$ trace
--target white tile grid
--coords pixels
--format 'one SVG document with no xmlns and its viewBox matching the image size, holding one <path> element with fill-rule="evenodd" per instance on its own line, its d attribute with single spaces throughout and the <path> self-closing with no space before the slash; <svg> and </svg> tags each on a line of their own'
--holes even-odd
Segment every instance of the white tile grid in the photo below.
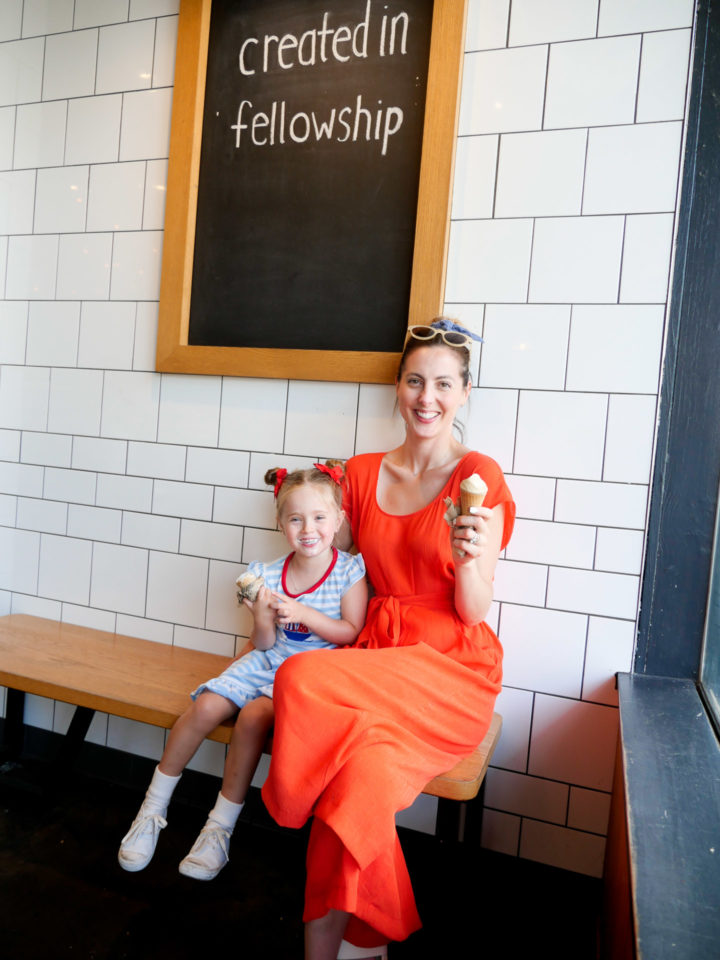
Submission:
<svg viewBox="0 0 720 960">
<path fill-rule="evenodd" d="M 70 467 L 72 452 L 72 437 L 63 435 L 25 432 L 22 435 L 22 445 L 19 449 L 19 459 L 23 462 L 62 467 Z M 4 455 L 2 459 L 14 459 Z"/>
<path fill-rule="evenodd" d="M 16 40 L 21 36 L 22 20 L 22 0 L 7 0 L 0 9 L 0 41 Z"/>
<path fill-rule="evenodd" d="M 515 445 L 514 470 L 522 475 L 516 478 L 521 490 L 528 490 L 529 475 L 547 473 L 549 483 L 554 478 L 580 476 L 587 469 L 597 479 L 648 484 L 660 355 L 653 344 L 661 345 L 662 331 L 661 313 L 656 336 L 645 329 L 642 348 L 627 358 L 629 365 L 637 361 L 634 373 L 625 373 L 617 361 L 623 354 L 617 348 L 617 334 L 625 339 L 632 330 L 619 314 L 617 333 L 607 330 L 607 323 L 594 322 L 594 333 L 589 326 L 584 370 L 579 374 L 580 355 L 569 341 L 567 321 L 565 339 L 547 348 L 553 328 L 546 323 L 540 334 L 536 363 L 532 364 L 533 354 L 528 354 L 528 323 L 523 330 L 519 325 L 513 341 L 508 322 L 514 317 L 501 313 L 516 310 L 518 325 L 523 317 L 519 311 L 530 309 L 497 303 L 486 307 L 485 335 L 487 342 L 483 349 L 480 370 L 480 384 L 520 388 L 534 417 L 533 425 L 523 432 L 521 418 Z M 462 169 L 474 192 L 459 202 L 457 191 L 453 215 L 456 220 L 467 216 L 466 210 L 478 221 L 493 215 L 487 211 L 493 208 L 495 217 L 535 216 L 534 247 L 531 259 L 532 271 L 541 256 L 545 257 L 543 267 L 531 282 L 529 301 L 571 303 L 617 303 L 621 301 L 642 304 L 665 303 L 667 292 L 668 272 L 661 267 L 669 259 L 669 247 L 659 231 L 661 211 L 674 209 L 674 186 L 677 164 L 673 157 L 665 173 L 664 200 L 659 193 L 647 202 L 628 181 L 627 171 L 607 170 L 603 213 L 623 213 L 623 220 L 609 219 L 604 223 L 587 221 L 588 228 L 583 230 L 580 221 L 575 228 L 569 221 L 547 220 L 547 229 L 538 236 L 538 218 L 580 213 L 587 173 L 586 160 L 581 159 L 579 192 L 576 186 L 575 208 L 550 207 L 553 183 L 538 179 L 542 171 L 536 167 L 531 171 L 537 182 L 532 184 L 528 175 L 523 181 L 521 164 L 515 184 L 510 178 L 510 168 L 503 165 L 510 155 L 503 156 L 503 145 L 511 146 L 517 140 L 518 146 L 527 150 L 532 149 L 532 138 L 544 135 L 508 133 L 501 134 L 497 184 L 493 186 L 496 196 L 480 194 L 481 183 L 495 182 L 494 156 L 489 152 L 490 167 L 477 151 L 490 138 L 468 138 L 461 152 Z M 538 639 L 538 631 L 528 626 L 518 632 L 519 649 L 513 649 L 511 623 L 507 615 L 511 609 L 519 609 L 522 614 L 575 617 L 587 624 L 585 610 L 574 613 L 552 613 L 552 595 L 545 601 L 542 609 L 516 608 L 506 602 L 501 604 L 501 639 L 505 644 L 505 687 L 502 699 L 507 699 L 512 687 L 527 686 L 529 695 L 536 697 L 534 691 L 542 691 L 542 683 L 549 683 L 548 693 L 562 696 L 563 675 L 566 676 L 565 698 L 569 714 L 573 709 L 572 702 L 582 703 L 581 697 L 611 706 L 615 704 L 611 679 L 614 669 L 629 669 L 634 627 L 634 589 L 632 578 L 611 582 L 628 589 L 619 610 L 604 608 L 610 598 L 598 595 L 593 586 L 572 581 L 571 592 L 579 588 L 593 590 L 593 597 L 586 592 L 581 606 L 591 612 L 625 616 L 628 620 L 612 620 L 590 616 L 591 629 L 589 634 L 585 625 L 578 640 L 580 656 L 574 666 L 566 650 L 552 668 L 552 646 L 537 652 L 537 664 L 533 660 L 534 644 Z M 556 821 L 562 828 L 547 825 L 554 818 L 541 809 L 518 809 L 519 800 L 529 788 L 520 782 L 529 778 L 525 775 L 504 797 L 493 800 L 492 787 L 488 791 L 488 805 L 497 808 L 483 839 L 492 848 L 522 855 L 599 876 L 601 872 L 605 823 L 602 812 L 608 801 L 607 782 L 602 790 L 572 786 L 588 774 L 579 770 L 585 744 L 571 744 L 577 761 L 559 781 L 552 779 L 559 774 L 551 768 L 561 750 L 554 744 L 542 752 L 544 727 L 528 727 L 528 744 L 539 743 L 535 750 L 541 772 L 550 777 L 548 784 L 557 784 L 565 790 L 570 786 L 573 799 L 582 796 L 586 802 L 583 808 L 572 802 Z M 595 553 L 589 564 L 577 559 L 564 561 L 571 567 L 596 566 L 600 571 L 637 572 L 642 539 L 644 489 L 640 485 L 623 504 L 617 498 L 618 490 L 606 490 L 591 516 L 592 504 L 582 507 L 577 495 L 585 491 L 573 491 L 566 483 L 560 505 L 562 509 L 576 514 L 565 519 L 582 519 L 597 524 L 612 524 L 613 503 L 620 509 L 620 525 L 641 528 L 636 530 L 606 529 L 600 526 L 587 526 L 593 544 L 598 537 Z M 604 399 L 604 409 L 598 406 L 596 413 L 599 417 L 594 442 L 579 461 L 576 441 L 571 457 L 563 450 L 567 445 L 567 431 L 572 421 L 562 414 L 562 406 L 548 394 L 544 402 L 546 430 L 541 429 L 543 397 L 537 390 L 552 390 L 553 381 L 562 390 L 573 389 L 583 391 L 595 389 L 613 395 Z M 457 272 L 464 284 L 474 257 L 482 250 L 480 238 L 491 229 L 486 222 L 482 228 L 465 226 L 465 232 L 474 231 L 473 242 L 461 245 L 457 239 L 458 257 L 464 262 Z M 506 556 L 521 555 L 529 547 L 533 561 L 551 560 L 546 555 L 556 537 L 540 538 L 535 548 L 516 535 Z M 496 274 L 486 283 L 476 270 L 473 278 L 478 300 L 494 301 L 498 278 Z M 585 200 L 584 213 L 600 212 L 599 169 L 596 161 L 593 192 Z M 542 465 L 544 455 L 542 441 L 546 441 L 548 428 L 563 439 L 554 447 L 549 470 Z M 619 100 L 616 106 L 626 110 L 625 121 L 633 119 L 629 112 L 634 71 L 625 69 L 625 105 Z M 548 19 L 539 15 L 544 11 L 513 4 L 513 16 L 532 13 L 538 16 L 538 29 L 548 29 Z M 657 252 L 657 257 L 650 258 L 639 253 L 640 243 L 634 241 L 636 234 L 651 243 Z M 534 571 L 525 567 L 526 582 L 517 592 L 533 597 Z M 568 168 L 556 184 L 568 201 L 572 174 Z M 617 628 L 603 642 L 591 624 L 617 624 Z M 547 490 L 544 509 L 541 505 L 532 508 L 549 520 L 553 519 L 554 504 L 549 503 Z M 668 125 L 656 125 L 654 131 L 648 127 L 638 130 L 635 139 L 660 133 Z M 568 158 L 549 157 L 549 173 L 554 174 Z M 574 609 L 566 594 L 556 587 L 554 596 L 570 610 Z M 633 57 L 638 46 L 637 41 L 628 39 L 620 45 Z M 629 140 L 633 128 L 618 127 L 615 139 Z M 555 642 L 567 643 L 571 636 L 567 628 L 554 634 Z M 531 456 L 528 445 L 539 433 L 542 442 Z M 596 122 L 610 105 L 598 101 Z M 473 172 L 466 168 L 471 156 L 468 146 L 476 152 Z M 632 149 L 623 151 L 623 160 L 633 163 L 635 159 Z M 478 176 L 479 183 L 472 183 L 471 172 L 481 173 L 485 163 L 486 177 Z M 670 113 L 646 118 L 659 120 L 676 119 Z M 506 719 L 504 736 L 508 736 L 508 719 L 514 726 L 515 716 L 512 712 Z M 587 425 L 588 408 L 582 418 L 585 424 L 577 433 L 579 439 Z M 559 359 L 562 365 L 552 381 L 553 365 Z M 628 240 L 625 260 L 622 248 L 626 227 Z M 536 42 L 557 39 L 551 36 L 535 36 Z M 654 186 L 645 179 L 641 190 L 652 190 Z M 491 132 L 488 127 L 467 132 L 477 134 Z M 624 215 L 629 213 L 645 213 L 648 219 Z M 587 131 L 573 130 L 569 134 L 585 137 Z M 501 596 L 509 586 L 501 576 Z M 598 265 L 605 273 L 602 282 L 598 282 Z M 575 397 L 587 407 L 591 398 Z M 610 770 L 610 751 L 607 751 L 605 768 Z M 571 418 L 578 414 L 578 405 L 573 403 Z M 523 574 L 523 568 L 515 564 L 516 577 Z M 643 307 L 645 320 L 650 318 L 650 308 Z M 651 49 L 670 46 L 657 41 Z M 590 262 L 595 275 L 591 277 L 586 270 Z M 498 317 L 496 327 L 492 327 L 494 311 Z M 535 503 L 540 493 L 535 480 Z M 652 264 L 659 264 L 655 274 L 651 273 Z M 547 577 L 557 576 L 557 572 L 550 569 Z M 595 243 L 595 249 L 587 249 L 587 242 Z M 507 261 L 516 256 L 505 251 Z M 612 126 L 604 136 L 613 137 Z M 526 670 L 526 682 L 522 681 L 522 670 Z M 619 151 L 611 155 L 611 160 L 621 155 Z M 486 92 L 486 99 L 492 99 L 492 92 Z M 565 275 L 556 270 L 562 264 Z M 640 156 L 638 170 L 644 167 Z M 567 382 L 569 362 L 571 381 Z M 541 550 L 540 555 L 532 556 L 533 551 Z M 582 12 L 576 6 L 575 12 L 579 17 Z M 502 756 L 495 760 L 502 767 Z M 588 294 L 589 282 L 595 285 Z M 450 283 L 456 282 L 450 271 Z M 523 640 L 530 649 L 522 649 Z M 576 250 L 575 243 L 584 239 Z M 599 309 L 589 305 L 588 311 Z M 601 582 L 597 589 L 603 594 Z M 524 299 L 511 295 L 509 299 Z M 547 357 L 541 355 L 544 346 Z M 503 625 L 503 611 L 507 616 Z M 620 87 L 618 96 L 624 95 Z M 567 701 L 568 695 L 576 699 Z M 589 834 L 597 834 L 594 840 Z"/>
<path fill-rule="evenodd" d="M 17 497 L 4 494 L 0 494 L 0 526 L 12 527 L 16 527 L 17 503 Z"/>
<path fill-rule="evenodd" d="M 611 772 L 617 726 L 615 709 L 582 705 L 580 701 L 505 686 L 496 707 L 503 715 L 503 734 L 488 775 L 486 802 L 489 827 L 484 823 L 483 844 L 492 849 L 528 857 L 586 874 L 601 877 L 611 776 L 598 777 L 596 773 L 604 768 Z M 536 845 L 544 836 L 549 840 L 541 856 Z"/>
<path fill-rule="evenodd" d="M 18 430 L 8 430 L 2 429 L 0 432 L 0 459 L 10 461 L 19 462 L 21 458 L 20 454 L 22 433 Z M 26 462 L 34 462 L 26 458 L 25 458 Z M 29 436 L 39 436 L 34 434 L 29 434 Z"/>
<path fill-rule="evenodd" d="M 559 831 L 542 823 L 552 818 L 536 810 L 529 812 L 515 809 L 524 788 L 518 787 L 516 792 L 512 793 L 496 806 L 500 807 L 490 836 L 485 836 L 484 841 L 495 848 L 515 853 L 519 842 L 521 854 L 594 874 L 599 876 L 602 868 L 602 844 L 587 838 L 583 839 L 583 834 L 596 833 L 602 836 L 605 831 L 605 820 L 596 811 L 605 807 L 608 797 L 607 792 L 582 790 L 582 795 L 589 798 L 589 807 L 596 812 L 592 815 L 580 812 L 572 804 L 567 816 L 560 821 L 570 830 Z M 647 340 L 643 345 L 643 351 L 637 355 L 639 376 L 627 379 L 620 389 L 627 394 L 618 393 L 610 399 L 611 414 L 608 419 L 605 434 L 598 442 L 605 465 L 604 479 L 644 484 L 648 482 L 657 386 L 655 378 L 659 369 L 659 357 L 653 353 L 652 341 L 656 339 L 651 335 L 649 352 Z M 613 621 L 591 617 L 591 631 L 586 642 L 583 632 L 581 658 L 574 671 L 570 671 L 575 696 L 579 697 L 577 686 L 585 675 L 583 697 L 610 705 L 615 703 L 610 677 L 614 669 L 629 669 L 635 615 L 625 610 L 622 614 L 631 618 L 626 621 Z M 639 246 L 630 244 L 636 232 L 635 223 L 639 228 L 645 224 L 638 217 L 629 217 L 626 222 L 634 229 L 628 236 L 627 260 L 621 260 L 616 245 L 613 260 L 608 262 L 607 283 L 599 289 L 602 301 L 617 302 L 617 283 L 622 274 L 622 300 L 640 303 L 664 303 L 667 291 L 667 270 L 654 276 L 647 273 L 653 263 L 667 262 L 669 247 L 665 246 L 667 253 L 657 248 L 663 237 L 657 230 L 647 232 L 645 237 L 658 251 L 659 256 L 652 258 L 638 256 L 635 252 Z M 498 386 L 508 386 L 536 388 L 544 386 L 530 379 L 536 370 L 546 377 L 550 369 L 547 363 L 539 363 L 535 369 L 527 366 L 527 356 L 513 354 L 518 347 L 508 339 L 507 344 L 503 344 L 507 356 L 497 354 L 496 349 L 506 338 L 506 328 L 499 322 L 493 347 L 484 346 L 480 371 L 481 383 L 493 382 L 489 377 L 493 375 Z M 639 530 L 615 530 L 599 528 L 596 560 L 600 570 L 616 570 L 620 572 L 637 572 L 638 553 L 641 548 L 642 535 Z M 576 377 L 578 357 L 574 357 L 573 386 L 582 390 L 593 389 L 592 382 L 597 382 L 597 388 L 610 392 L 617 391 L 619 384 L 609 382 L 609 378 L 623 375 L 617 368 L 617 358 L 609 347 L 607 360 L 598 362 L 598 332 L 594 339 L 588 342 L 588 361 L 583 375 Z M 532 209 L 532 202 L 547 204 L 549 198 L 546 184 L 535 195 L 530 189 L 525 207 L 520 203 L 521 191 L 528 186 L 520 181 L 508 194 L 515 207 L 495 206 L 495 216 L 510 214 L 520 216 L 539 212 Z M 506 685 L 504 696 L 510 693 L 510 688 L 519 678 L 513 652 L 506 643 L 505 671 Z M 628 206 L 628 200 L 606 200 L 607 211 L 619 210 L 623 213 L 645 212 L 636 204 L 643 199 L 633 190 L 633 206 Z M 640 502 L 637 510 L 626 502 L 620 523 L 641 527 L 644 519 Z M 542 689 L 538 685 L 540 674 L 528 666 L 528 652 L 520 650 L 517 664 L 528 669 L 530 688 L 536 690 Z M 597 630 L 593 632 L 592 623 L 617 623 L 615 632 L 604 643 L 596 638 Z M 654 212 L 664 210 L 668 201 L 655 198 L 649 204 L 648 226 L 656 226 L 661 217 Z M 568 297 L 568 288 L 559 275 L 554 287 L 562 302 L 575 300 L 592 302 L 592 296 Z M 503 383 L 500 371 L 505 359 L 505 368 L 523 379 Z M 566 486 L 562 502 L 563 510 L 573 509 L 569 498 L 571 491 Z M 551 682 L 557 686 L 561 681 L 561 672 L 549 668 Z M 558 259 L 571 274 L 574 265 L 561 255 Z M 547 648 L 538 654 L 542 666 L 547 666 L 548 652 Z M 544 269 L 542 293 L 548 292 L 548 274 Z M 555 751 L 553 746 L 544 759 L 552 766 Z M 558 457 L 554 455 L 551 475 L 557 477 Z M 483 208 L 478 208 L 477 217 L 487 216 L 487 198 Z M 585 519 L 610 523 L 609 515 Z M 498 365 L 498 374 L 492 374 L 490 363 L 494 358 Z M 573 772 L 566 777 L 566 782 L 572 784 L 579 775 Z M 604 493 L 604 501 L 614 500 L 614 490 Z M 516 540 L 510 544 L 517 551 L 522 551 L 522 542 Z M 520 822 L 508 814 L 514 812 L 525 813 Z M 548 214 L 568 213 L 572 210 L 549 209 Z M 597 263 L 592 254 L 582 250 L 589 262 Z M 501 147 L 501 167 L 498 185 L 503 184 L 502 151 Z M 582 606 L 590 607 L 598 600 L 586 600 Z M 666 182 L 674 185 L 672 168 Z M 642 488 L 632 492 L 644 500 Z M 560 476 L 573 476 L 567 469 L 560 471 Z M 623 128 L 618 128 L 618 136 L 628 137 Z M 631 581 L 628 603 L 632 603 L 633 588 Z M 503 603 L 500 610 L 511 610 L 511 604 Z M 537 611 L 527 608 L 528 613 L 539 612 L 551 614 L 551 610 Z M 605 661 L 605 673 L 599 665 L 598 657 Z M 546 472 L 535 465 L 535 469 L 520 472 Z M 672 116 L 662 115 L 651 119 L 672 119 Z M 632 520 L 626 514 L 631 509 L 636 519 Z M 499 305 L 493 309 L 500 311 L 510 309 Z M 604 512 L 612 511 L 612 505 L 608 502 Z M 508 630 L 500 635 L 504 642 L 508 636 Z M 533 640 L 537 640 L 537 631 L 529 633 Z M 523 12 L 519 4 L 514 7 L 514 12 Z M 518 443 L 518 453 L 523 456 L 522 444 Z M 674 196 L 666 209 L 674 208 Z M 628 333 L 624 323 L 618 332 Z M 488 328 L 486 319 L 485 335 L 494 332 Z M 537 734 L 534 732 L 528 736 L 531 743 Z M 515 469 L 522 465 L 515 456 Z M 589 201 L 598 209 L 598 199 Z M 567 654 L 561 664 L 567 669 Z M 555 357 L 559 356 L 557 351 L 547 350 Z M 510 139 L 512 135 L 506 134 L 500 140 Z M 643 186 L 649 189 L 653 186 L 644 181 Z M 598 380 L 598 376 L 606 380 L 601 386 Z M 579 788 L 573 787 L 572 792 L 575 797 Z M 637 136 L 646 136 L 645 131 L 639 131 Z M 485 295 L 481 299 L 490 300 L 492 295 Z M 519 361 L 525 361 L 525 368 L 519 365 Z M 535 400 L 538 396 L 533 392 L 530 396 Z M 547 417 L 551 424 L 556 417 Z M 543 542 L 543 548 L 547 551 L 548 544 Z M 569 388 L 566 382 L 560 389 Z M 490 792 L 490 806 L 494 805 Z M 632 395 L 646 393 L 645 397 Z M 549 37 L 536 37 L 543 41 Z M 548 692 L 557 693 L 561 692 L 556 689 Z M 604 509 L 600 503 L 599 514 Z M 530 299 L 542 299 L 539 295 Z M 640 379 L 645 374 L 645 383 Z M 526 478 L 516 477 L 521 482 Z M 584 566 L 576 561 L 575 566 Z M 568 638 L 567 630 L 562 634 Z M 545 506 L 546 515 L 550 508 Z"/>
<path fill-rule="evenodd" d="M 604 0 L 596 28 L 596 0 L 471 0 L 448 282 L 448 300 L 485 316 L 485 338 L 469 425 L 470 442 L 498 458 L 519 501 L 518 538 L 498 569 L 494 610 L 506 648 L 506 685 L 497 704 L 506 721 L 492 772 L 497 808 L 488 810 L 483 837 L 488 846 L 588 873 L 598 873 L 616 709 L 611 675 L 631 664 L 639 552 L 644 531 L 662 320 L 668 282 L 679 125 L 683 112 L 692 13 L 690 0 L 632 4 Z M 0 128 L 12 135 L 4 167 L 36 180 L 34 207 L 14 207 L 18 225 L 32 208 L 36 235 L 0 239 L 0 265 L 10 300 L 0 307 L 1 362 L 37 364 L 36 375 L 0 370 L 3 429 L 29 437 L 28 474 L 14 476 L 9 498 L 19 520 L 41 530 L 0 528 L 12 608 L 71 618 L 170 643 L 217 643 L 249 633 L 247 612 L 234 606 L 229 584 L 250 558 L 276 556 L 284 547 L 262 479 L 264 468 L 372 448 L 391 389 L 224 378 L 221 391 L 192 401 L 189 422 L 176 413 L 188 394 L 161 395 L 153 363 L 176 1 L 76 0 L 74 28 L 46 23 L 47 38 L 20 36 L 18 25 L 0 16 L 0 58 Z M 156 757 L 163 745 L 140 727 L 110 720 L 107 741 Z M 82 307 L 79 335 L 67 313 L 57 331 L 60 355 L 50 356 L 51 315 L 26 311 L 54 302 Z M 201 508 L 167 483 L 213 488 L 213 517 L 191 519 Z M 152 515 L 146 478 L 155 478 L 179 516 Z M 127 447 L 126 466 L 102 466 L 100 441 Z M 87 368 L 95 400 L 83 410 L 80 381 L 57 367 Z M 95 89 L 88 90 L 87 52 L 103 37 Z M 22 63 L 22 88 L 8 97 L 8 73 Z M 634 359 L 622 366 L 612 348 L 619 336 Z M 74 198 L 72 173 L 87 170 L 83 195 Z M 664 159 L 645 179 L 643 153 Z M 213 527 L 225 534 L 221 550 L 212 549 Z M 67 537 L 52 529 L 67 512 Z M 569 793 L 564 812 L 547 803 Z M 532 436 L 545 432 L 552 456 Z M 572 446 L 562 435 L 578 423 Z M 72 470 L 65 439 L 74 437 Z M 93 374 L 104 371 L 100 398 Z M 320 428 L 328 449 L 315 450 Z M 591 441 L 579 430 L 589 416 Z M 523 171 L 525 152 L 536 161 Z M 587 537 L 595 544 L 588 564 Z"/>
</svg>

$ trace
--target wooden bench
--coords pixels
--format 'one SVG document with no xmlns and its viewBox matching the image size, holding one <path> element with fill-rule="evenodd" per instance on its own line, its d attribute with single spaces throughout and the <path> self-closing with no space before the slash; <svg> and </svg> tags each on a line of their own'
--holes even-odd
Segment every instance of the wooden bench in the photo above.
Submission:
<svg viewBox="0 0 720 960">
<path fill-rule="evenodd" d="M 5 729 L 6 741 L 18 751 L 22 742 L 24 693 L 29 693 L 76 705 L 76 710 L 63 744 L 63 753 L 68 759 L 85 737 L 95 710 L 169 729 L 189 705 L 189 693 L 203 681 L 222 672 L 228 661 L 226 657 L 22 614 L 0 616 L 0 684 L 8 687 Z M 503 719 L 495 713 L 488 733 L 474 753 L 428 783 L 423 792 L 439 798 L 437 834 L 444 838 L 463 839 L 466 802 L 476 798 L 481 812 L 483 780 L 500 734 Z M 232 720 L 217 727 L 207 738 L 227 745 L 233 730 Z"/>
</svg>

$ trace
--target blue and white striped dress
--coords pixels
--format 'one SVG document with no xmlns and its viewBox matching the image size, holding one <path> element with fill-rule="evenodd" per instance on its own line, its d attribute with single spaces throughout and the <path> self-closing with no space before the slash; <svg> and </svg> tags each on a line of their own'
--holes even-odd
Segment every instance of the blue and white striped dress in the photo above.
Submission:
<svg viewBox="0 0 720 960">
<path fill-rule="evenodd" d="M 268 650 L 254 650 L 231 663 L 219 677 L 209 680 L 196 689 L 191 695 L 195 700 L 205 689 L 222 695 L 241 708 L 249 701 L 260 696 L 272 697 L 275 673 L 283 661 L 296 653 L 312 649 L 329 648 L 335 646 L 312 632 L 302 623 L 276 625 L 276 643 Z M 266 586 L 272 591 L 283 594 L 321 612 L 332 619 L 341 619 L 341 599 L 351 587 L 365 576 L 365 565 L 361 555 L 353 555 L 333 549 L 333 560 L 322 579 L 307 591 L 300 594 L 293 594 L 284 588 L 284 575 L 293 554 L 282 557 L 270 563 L 252 562 L 247 569 L 256 576 L 263 576 Z"/>
</svg>

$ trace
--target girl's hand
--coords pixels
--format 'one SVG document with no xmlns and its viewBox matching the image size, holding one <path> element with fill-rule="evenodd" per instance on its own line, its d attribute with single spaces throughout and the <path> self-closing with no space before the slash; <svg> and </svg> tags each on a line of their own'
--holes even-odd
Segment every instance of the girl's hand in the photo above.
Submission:
<svg viewBox="0 0 720 960">
<path fill-rule="evenodd" d="M 482 557 L 487 549 L 488 541 L 488 522 L 492 516 L 492 510 L 485 507 L 471 507 L 469 515 L 461 515 L 456 518 L 450 532 L 452 553 L 457 567 L 468 564 Z"/>
<path fill-rule="evenodd" d="M 307 609 L 297 601 L 289 598 L 282 594 L 273 592 L 271 596 L 271 601 L 270 605 L 274 612 L 276 621 L 281 624 L 295 623 L 299 623 L 303 622 L 303 616 Z"/>
<path fill-rule="evenodd" d="M 276 640 L 275 613 L 272 607 L 272 594 L 268 587 L 263 586 L 260 590 L 255 601 L 250 601 L 244 597 L 243 602 L 253 615 L 253 627 L 250 638 L 253 645 L 256 649 L 267 650 L 274 646 Z"/>
<path fill-rule="evenodd" d="M 259 591 L 255 601 L 251 601 L 244 597 L 242 603 L 251 611 L 256 622 L 274 622 L 274 611 L 272 607 L 273 594 L 268 587 L 262 586 Z"/>
</svg>

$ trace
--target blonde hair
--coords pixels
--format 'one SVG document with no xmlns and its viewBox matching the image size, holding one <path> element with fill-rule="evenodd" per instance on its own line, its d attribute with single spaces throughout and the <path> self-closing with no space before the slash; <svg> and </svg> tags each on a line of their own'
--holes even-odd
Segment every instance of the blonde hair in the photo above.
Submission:
<svg viewBox="0 0 720 960">
<path fill-rule="evenodd" d="M 342 504 L 343 498 L 341 482 L 337 482 L 327 473 L 314 466 L 306 469 L 297 469 L 287 473 L 282 480 L 276 495 L 276 507 L 278 516 L 281 515 L 286 499 L 293 491 L 306 484 L 317 486 L 327 492 L 338 511 L 342 511 Z M 268 470 L 265 474 L 264 479 L 266 484 L 275 487 L 278 481 L 278 475 L 281 468 L 276 467 Z M 327 460 L 324 465 L 330 468 L 340 468 L 340 479 L 344 480 L 344 462 L 340 460 Z"/>
</svg>

